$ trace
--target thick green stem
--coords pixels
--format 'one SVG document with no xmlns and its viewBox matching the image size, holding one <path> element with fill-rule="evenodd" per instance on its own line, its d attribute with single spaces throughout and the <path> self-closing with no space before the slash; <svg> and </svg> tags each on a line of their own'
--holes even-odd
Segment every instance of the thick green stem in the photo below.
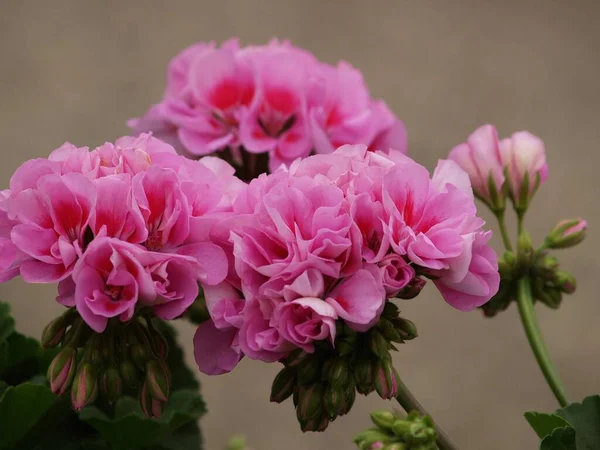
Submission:
<svg viewBox="0 0 600 450">
<path fill-rule="evenodd" d="M 529 277 L 525 276 L 519 280 L 518 291 L 518 304 L 520 316 L 528 339 L 538 364 L 559 404 L 563 407 L 568 404 L 566 393 L 558 374 L 551 360 L 540 330 L 537 320 L 534 308 L 531 290 L 531 282 Z"/>
<path fill-rule="evenodd" d="M 525 211 L 518 210 L 516 211 L 517 215 L 518 235 L 520 236 L 523 231 L 524 227 L 524 221 Z"/>
<path fill-rule="evenodd" d="M 512 246 L 505 222 L 505 214 L 504 210 L 495 213 L 499 226 L 503 242 L 506 250 L 512 251 Z"/>
<path fill-rule="evenodd" d="M 412 411 L 417 411 L 424 416 L 426 415 L 431 417 L 409 390 L 405 384 L 400 379 L 396 399 L 403 409 L 408 413 Z M 458 448 L 438 425 L 434 422 L 437 435 L 436 443 L 440 450 L 458 450 Z"/>
</svg>

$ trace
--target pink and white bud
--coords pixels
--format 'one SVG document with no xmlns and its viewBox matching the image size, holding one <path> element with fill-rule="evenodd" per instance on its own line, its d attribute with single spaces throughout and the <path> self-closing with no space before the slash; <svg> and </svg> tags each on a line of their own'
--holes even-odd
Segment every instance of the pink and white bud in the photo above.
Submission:
<svg viewBox="0 0 600 450">
<path fill-rule="evenodd" d="M 559 222 L 553 229 L 546 238 L 545 243 L 545 247 L 553 249 L 568 248 L 577 245 L 585 238 L 587 227 L 587 221 L 580 218 L 577 219 L 565 220 Z"/>
<path fill-rule="evenodd" d="M 56 355 L 48 369 L 47 376 L 50 386 L 52 392 L 57 395 L 62 395 L 68 391 L 75 375 L 77 359 L 77 350 L 71 347 L 65 347 Z"/>
<path fill-rule="evenodd" d="M 504 197 L 502 189 L 505 181 L 497 130 L 493 125 L 485 125 L 480 127 L 471 134 L 465 143 L 460 144 L 452 149 L 449 155 L 449 159 L 457 163 L 469 176 L 474 193 L 493 209 L 500 210 L 504 208 Z"/>
<path fill-rule="evenodd" d="M 140 404 L 142 411 L 147 418 L 160 418 L 165 407 L 166 402 L 157 399 L 152 396 L 148 387 L 147 382 L 144 382 L 140 390 Z"/>
<path fill-rule="evenodd" d="M 542 140 L 536 136 L 526 131 L 515 132 L 510 138 L 503 139 L 500 143 L 500 152 L 503 164 L 507 170 L 510 193 L 515 208 L 522 211 L 526 210 L 531 199 L 540 185 L 545 182 L 548 176 L 548 170 L 544 145 Z"/>
<path fill-rule="evenodd" d="M 398 388 L 399 376 L 391 361 L 385 360 L 381 360 L 377 363 L 374 383 L 376 391 L 382 399 L 390 399 L 396 396 Z"/>
<path fill-rule="evenodd" d="M 82 409 L 86 406 L 94 402 L 98 393 L 98 382 L 94 366 L 90 363 L 83 363 L 79 368 L 75 377 L 71 391 L 71 397 L 73 408 L 78 411 Z"/>
</svg>

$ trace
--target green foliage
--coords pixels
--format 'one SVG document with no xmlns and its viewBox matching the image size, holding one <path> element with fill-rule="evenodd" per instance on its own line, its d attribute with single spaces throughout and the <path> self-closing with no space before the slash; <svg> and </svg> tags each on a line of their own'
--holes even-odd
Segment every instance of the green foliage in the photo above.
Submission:
<svg viewBox="0 0 600 450">
<path fill-rule="evenodd" d="M 542 440 L 540 450 L 589 450 L 600 449 L 600 396 L 596 395 L 585 398 L 582 403 L 573 403 L 551 414 L 532 412 L 525 413 L 525 417 L 534 430 Z"/>
</svg>

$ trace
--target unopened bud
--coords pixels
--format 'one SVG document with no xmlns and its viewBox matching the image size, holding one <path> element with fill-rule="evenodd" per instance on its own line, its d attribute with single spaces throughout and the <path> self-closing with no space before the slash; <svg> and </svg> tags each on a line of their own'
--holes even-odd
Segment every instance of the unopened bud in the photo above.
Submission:
<svg viewBox="0 0 600 450">
<path fill-rule="evenodd" d="M 55 395 L 62 395 L 68 391 L 75 376 L 77 363 L 77 350 L 71 347 L 65 347 L 55 356 L 50 365 L 47 372 L 47 377 L 49 381 L 51 390 Z"/>
<path fill-rule="evenodd" d="M 145 380 L 148 390 L 152 396 L 158 400 L 165 402 L 168 400 L 170 392 L 170 374 L 168 373 L 168 369 L 166 365 L 162 365 L 158 360 L 149 360 L 146 365 L 146 375 Z"/>
<path fill-rule="evenodd" d="M 374 390 L 374 381 L 373 364 L 369 358 L 360 358 L 354 366 L 353 374 L 356 384 L 356 388 L 358 392 L 364 395 L 368 394 Z"/>
<path fill-rule="evenodd" d="M 420 277 L 414 277 L 407 286 L 406 286 L 397 294 L 397 298 L 409 300 L 415 298 L 420 293 L 427 283 L 426 280 Z"/>
<path fill-rule="evenodd" d="M 298 391 L 299 401 L 297 411 L 297 415 L 299 420 L 309 421 L 314 419 L 318 419 L 322 415 L 323 409 L 323 404 L 324 386 L 318 383 L 307 386 L 301 386 Z"/>
<path fill-rule="evenodd" d="M 143 371 L 150 356 L 146 348 L 137 343 L 130 346 L 130 354 L 132 360 L 139 369 Z"/>
<path fill-rule="evenodd" d="M 49 348 L 53 348 L 59 345 L 61 341 L 62 341 L 66 331 L 66 325 L 63 316 L 61 316 L 48 323 L 44 329 L 42 333 L 41 343 L 43 348 L 47 349 Z"/>
<path fill-rule="evenodd" d="M 346 385 L 350 377 L 350 368 L 347 359 L 339 357 L 332 360 L 332 364 L 327 374 L 327 378 L 329 382 L 332 386 L 339 387 Z"/>
<path fill-rule="evenodd" d="M 322 418 L 305 421 L 301 421 L 301 428 L 302 432 L 322 432 L 326 430 L 329 424 L 329 419 L 322 417 Z"/>
<path fill-rule="evenodd" d="M 344 411 L 343 410 L 345 399 L 345 391 L 339 388 L 335 388 L 332 386 L 326 389 L 324 397 L 324 408 L 327 415 L 330 420 L 334 420 L 339 414 L 340 410 Z"/>
<path fill-rule="evenodd" d="M 281 362 L 287 367 L 296 367 L 301 364 L 303 360 L 309 356 L 310 354 L 301 349 L 297 349 L 282 359 Z"/>
<path fill-rule="evenodd" d="M 377 428 L 373 428 L 362 432 L 355 436 L 353 440 L 360 450 L 370 450 L 374 444 L 379 444 L 379 443 L 383 446 L 391 441 L 390 436 L 385 433 Z"/>
<path fill-rule="evenodd" d="M 168 357 L 169 347 L 166 339 L 162 333 L 154 327 L 150 321 L 148 329 L 150 335 L 151 341 L 155 354 L 160 358 L 164 360 Z"/>
<path fill-rule="evenodd" d="M 518 253 L 518 259 L 521 264 L 526 267 L 530 264 L 533 257 L 533 246 L 530 234 L 526 231 L 522 231 L 519 236 L 517 241 Z"/>
<path fill-rule="evenodd" d="M 297 368 L 297 379 L 300 384 L 310 384 L 318 378 L 320 374 L 322 364 L 319 358 L 315 355 L 312 355 L 304 359 Z"/>
<path fill-rule="evenodd" d="M 535 268 L 537 276 L 546 280 L 553 280 L 555 276 L 555 273 L 559 266 L 557 258 L 551 255 L 544 254 L 536 262 L 536 266 Z"/>
<path fill-rule="evenodd" d="M 381 318 L 377 326 L 377 327 L 382 334 L 388 341 L 401 343 L 403 340 L 400 334 L 392 322 L 389 319 Z"/>
<path fill-rule="evenodd" d="M 389 358 L 389 343 L 387 339 L 376 329 L 372 329 L 370 334 L 369 347 L 372 353 L 381 359 L 385 359 Z"/>
<path fill-rule="evenodd" d="M 555 283 L 560 290 L 564 293 L 569 294 L 573 294 L 576 289 L 576 281 L 575 277 L 571 274 L 565 271 L 560 271 L 560 270 L 556 272 Z"/>
<path fill-rule="evenodd" d="M 273 402 L 280 403 L 284 401 L 292 395 L 296 382 L 295 370 L 289 367 L 286 367 L 281 370 L 275 378 L 272 385 L 270 401 Z"/>
<path fill-rule="evenodd" d="M 408 444 L 397 442 L 396 443 L 392 443 L 382 447 L 382 450 L 408 450 L 412 448 L 412 449 L 417 450 L 429 450 L 429 449 L 422 448 L 424 449 L 418 449 L 414 447 L 409 447 Z M 435 447 L 431 450 L 436 450 Z"/>
<path fill-rule="evenodd" d="M 391 319 L 397 317 L 399 312 L 399 309 L 397 305 L 390 301 L 386 301 L 381 317 Z"/>
<path fill-rule="evenodd" d="M 393 431 L 392 427 L 394 423 L 397 419 L 395 415 L 388 411 L 383 411 L 382 410 L 371 413 L 371 419 L 374 424 L 380 428 L 386 431 Z"/>
<path fill-rule="evenodd" d="M 121 395 L 123 390 L 123 386 L 122 379 L 120 375 L 118 370 L 114 367 L 110 367 L 106 369 L 101 378 L 101 389 L 104 396 L 105 396 L 109 403 L 114 403 Z"/>
<path fill-rule="evenodd" d="M 98 382 L 94 366 L 91 363 L 85 362 L 80 365 L 77 371 L 71 390 L 71 397 L 73 408 L 78 411 L 82 409 L 86 406 L 94 402 L 98 393 Z"/>
<path fill-rule="evenodd" d="M 403 340 L 411 340 L 417 337 L 418 335 L 417 329 L 415 324 L 410 320 L 399 317 L 393 321 L 396 328 Z"/>
<path fill-rule="evenodd" d="M 69 346 L 75 348 L 83 347 L 92 332 L 88 325 L 78 316 L 74 321 L 72 325 L 67 331 L 62 339 L 62 343 L 64 347 Z"/>
<path fill-rule="evenodd" d="M 346 388 L 343 403 L 338 411 L 338 415 L 341 416 L 346 415 L 352 408 L 354 404 L 356 396 L 356 386 L 352 385 Z"/>
<path fill-rule="evenodd" d="M 566 220 L 559 222 L 546 238 L 545 245 L 547 248 L 556 249 L 572 247 L 580 243 L 585 238 L 587 227 L 587 222 L 579 217 L 578 219 Z"/>
<path fill-rule="evenodd" d="M 399 376 L 391 361 L 385 360 L 381 360 L 376 363 L 376 370 L 374 382 L 374 385 L 377 392 L 382 399 L 390 399 L 396 397 L 398 386 Z"/>
<path fill-rule="evenodd" d="M 120 373 L 124 383 L 127 387 L 134 388 L 138 386 L 140 381 L 140 372 L 132 361 L 128 360 L 125 360 L 120 363 L 119 368 Z"/>
<path fill-rule="evenodd" d="M 152 396 L 145 380 L 140 389 L 140 404 L 142 411 L 147 418 L 160 418 L 164 410 L 165 406 L 165 402 L 159 400 Z"/>
</svg>

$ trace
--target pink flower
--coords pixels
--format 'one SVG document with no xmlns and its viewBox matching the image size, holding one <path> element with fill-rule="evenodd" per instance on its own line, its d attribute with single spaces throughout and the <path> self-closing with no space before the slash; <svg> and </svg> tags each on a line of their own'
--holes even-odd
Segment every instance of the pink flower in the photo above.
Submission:
<svg viewBox="0 0 600 450">
<path fill-rule="evenodd" d="M 80 315 L 93 330 L 100 333 L 104 331 L 109 318 L 118 317 L 123 321 L 131 319 L 139 299 L 143 301 L 154 298 L 156 294 L 154 283 L 150 275 L 138 260 L 139 254 L 145 250 L 141 247 L 112 238 L 98 238 L 91 243 L 79 263 L 74 273 L 75 287 L 75 304 Z"/>
<path fill-rule="evenodd" d="M 208 375 L 218 375 L 230 372 L 238 363 L 243 356 L 239 349 L 238 340 L 238 330 L 234 328 L 218 329 L 212 321 L 206 321 L 199 326 L 194 336 L 194 357 L 200 371 Z"/>
<path fill-rule="evenodd" d="M 133 134 L 152 132 L 154 137 L 170 145 L 178 151 L 182 152 L 185 150 L 178 137 L 177 132 L 177 125 L 168 119 L 168 115 L 165 111 L 165 105 L 161 103 L 153 106 L 148 110 L 144 116 L 128 120 L 127 125 L 133 132 Z"/>
<path fill-rule="evenodd" d="M 548 167 L 546 161 L 546 156 L 543 142 L 537 137 L 526 131 L 513 133 L 512 137 L 504 139 L 500 142 L 500 148 L 503 165 L 507 167 L 508 173 L 508 180 L 512 199 L 516 208 L 521 209 L 526 209 L 529 201 L 533 196 L 538 187 L 548 178 Z M 523 197 L 521 193 L 524 189 L 525 197 Z"/>
<path fill-rule="evenodd" d="M 382 274 L 383 284 L 388 298 L 395 297 L 399 292 L 401 290 L 408 285 L 415 276 L 415 271 L 404 259 L 398 255 L 393 254 L 389 254 L 382 259 L 378 264 Z"/>
<path fill-rule="evenodd" d="M 282 46 L 273 47 L 265 49 L 255 61 L 257 85 L 257 91 L 247 113 L 240 124 L 240 138 L 246 150 L 253 153 L 270 152 L 270 170 L 276 170 L 281 163 L 288 164 L 296 158 L 308 156 L 312 147 L 308 124 L 306 91 L 310 68 L 303 54 L 288 50 Z"/>
<path fill-rule="evenodd" d="M 333 308 L 339 317 L 345 320 L 351 328 L 357 331 L 365 331 L 370 328 L 378 321 L 385 304 L 385 290 L 381 281 L 381 276 L 376 268 L 372 266 L 368 268 L 360 270 L 337 286 L 328 296 L 326 300 Z"/>
<path fill-rule="evenodd" d="M 319 64 L 317 72 L 317 80 L 310 89 L 310 123 L 315 151 L 319 153 L 331 153 L 339 146 L 347 144 L 383 145 L 375 148 L 386 151 L 392 148 L 402 151 L 406 150 L 406 134 L 400 122 L 396 120 L 390 110 L 381 102 L 374 102 L 370 96 L 361 73 L 349 64 L 341 61 L 335 68 L 326 64 Z M 380 142 L 375 142 L 378 137 Z"/>
<path fill-rule="evenodd" d="M 308 352 L 314 352 L 314 347 L 313 342 L 320 340 L 329 339 L 333 345 L 335 338 L 336 326 L 335 324 L 337 316 L 334 308 L 319 298 L 310 297 L 308 298 L 301 298 L 288 302 L 280 303 L 275 309 L 271 319 L 271 323 L 276 326 L 279 332 L 286 340 Z"/>
<path fill-rule="evenodd" d="M 487 244 L 491 236 L 491 232 L 476 232 L 473 237 L 471 259 L 466 276 L 458 281 L 453 281 L 452 277 L 443 275 L 439 279 L 434 281 L 441 294 L 450 305 L 462 311 L 469 311 L 486 303 L 498 291 L 500 280 L 496 253 Z"/>
<path fill-rule="evenodd" d="M 496 128 L 491 125 L 484 125 L 473 132 L 466 142 L 457 146 L 450 152 L 449 159 L 456 162 L 469 175 L 474 192 L 492 208 L 503 208 L 502 188 L 505 180 L 502 161 Z"/>
<path fill-rule="evenodd" d="M 93 183 L 81 174 L 71 173 L 62 176 L 53 174 L 42 176 L 36 180 L 35 187 L 29 187 L 20 191 L 14 191 L 9 200 L 9 215 L 19 222 L 12 228 L 11 239 L 18 249 L 29 257 L 20 264 L 20 272 L 26 282 L 53 282 L 61 280 L 69 276 L 77 260 L 81 255 L 85 246 L 84 237 L 95 206 L 96 192 Z"/>
</svg>

